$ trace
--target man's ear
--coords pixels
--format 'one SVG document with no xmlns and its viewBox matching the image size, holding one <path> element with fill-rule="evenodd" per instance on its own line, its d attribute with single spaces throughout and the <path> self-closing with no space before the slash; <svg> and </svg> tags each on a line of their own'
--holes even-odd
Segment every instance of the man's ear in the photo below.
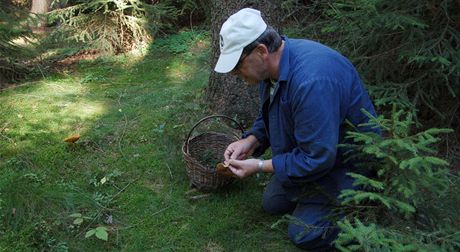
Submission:
<svg viewBox="0 0 460 252">
<path fill-rule="evenodd" d="M 263 44 L 259 44 L 258 46 L 257 44 L 256 50 L 255 48 L 257 54 L 259 54 L 261 56 L 268 55 L 269 53 L 267 46 Z"/>
</svg>

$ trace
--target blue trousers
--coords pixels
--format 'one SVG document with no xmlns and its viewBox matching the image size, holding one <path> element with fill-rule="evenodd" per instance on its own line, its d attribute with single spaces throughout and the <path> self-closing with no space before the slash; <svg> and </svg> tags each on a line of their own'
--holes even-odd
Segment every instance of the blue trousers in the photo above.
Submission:
<svg viewBox="0 0 460 252">
<path fill-rule="evenodd" d="M 295 245 L 300 248 L 311 251 L 334 251 L 331 244 L 337 237 L 339 230 L 335 227 L 334 223 L 326 218 L 331 214 L 332 205 L 324 202 L 318 202 L 318 197 L 310 202 L 304 199 L 299 201 L 294 201 L 291 197 L 287 195 L 286 189 L 280 183 L 273 175 L 265 190 L 263 197 L 263 207 L 266 212 L 273 215 L 279 215 L 290 214 L 294 217 L 294 221 L 290 222 L 288 228 L 288 236 Z"/>
</svg>

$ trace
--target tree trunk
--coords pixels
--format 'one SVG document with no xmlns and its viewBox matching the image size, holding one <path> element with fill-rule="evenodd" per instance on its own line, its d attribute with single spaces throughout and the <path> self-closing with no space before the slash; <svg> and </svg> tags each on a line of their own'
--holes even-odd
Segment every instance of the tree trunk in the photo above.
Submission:
<svg viewBox="0 0 460 252">
<path fill-rule="evenodd" d="M 32 30 L 35 32 L 43 32 L 46 24 L 46 17 L 43 15 L 48 12 L 50 4 L 51 4 L 51 0 L 32 0 L 31 13 L 36 17 L 37 21 L 33 26 L 32 24 Z"/>
<path fill-rule="evenodd" d="M 257 1 L 237 0 L 232 1 L 220 0 L 211 1 L 211 5 L 212 53 L 211 65 L 212 69 L 205 97 L 210 109 L 215 113 L 223 114 L 235 118 L 239 121 L 247 128 L 251 125 L 258 113 L 259 99 L 258 97 L 257 86 L 252 87 L 236 77 L 230 74 L 224 74 L 216 73 L 213 69 L 220 53 L 219 42 L 219 34 L 221 26 L 230 15 L 245 7 L 249 7 L 260 10 L 265 21 L 276 29 L 279 29 L 280 25 L 281 13 L 275 11 L 280 7 L 281 1 L 277 1 L 261 0 Z"/>
</svg>

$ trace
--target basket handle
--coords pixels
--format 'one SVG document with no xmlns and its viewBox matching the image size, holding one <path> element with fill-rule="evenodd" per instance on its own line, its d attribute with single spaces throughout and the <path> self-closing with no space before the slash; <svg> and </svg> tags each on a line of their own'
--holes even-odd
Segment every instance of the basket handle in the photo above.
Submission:
<svg viewBox="0 0 460 252">
<path fill-rule="evenodd" d="M 209 115 L 211 116 L 207 116 L 198 121 L 192 128 L 188 134 L 187 137 L 186 141 L 186 145 L 188 145 L 189 141 L 190 138 L 193 131 L 197 126 L 203 122 L 213 118 L 217 118 L 218 117 L 227 119 L 232 121 L 237 124 L 243 135 L 244 131 L 244 129 L 239 122 L 238 122 L 232 118 L 224 115 Z"/>
</svg>

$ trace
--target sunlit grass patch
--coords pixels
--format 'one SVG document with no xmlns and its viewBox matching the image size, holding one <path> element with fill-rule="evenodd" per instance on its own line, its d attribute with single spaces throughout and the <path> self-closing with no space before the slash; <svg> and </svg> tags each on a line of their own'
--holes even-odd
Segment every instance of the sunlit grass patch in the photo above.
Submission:
<svg viewBox="0 0 460 252">
<path fill-rule="evenodd" d="M 69 135 L 77 133 L 83 133 L 92 125 L 88 123 L 93 121 L 106 112 L 107 105 L 103 99 L 97 100 L 89 93 L 89 89 L 79 83 L 78 79 L 66 77 L 59 79 L 46 79 L 35 83 L 31 83 L 27 86 L 7 91 L 2 98 L 2 105 L 0 109 L 2 116 L 0 123 L 3 127 L 3 138 L 8 140 L 18 152 L 22 148 L 30 148 L 34 145 L 47 145 L 60 142 Z"/>
<path fill-rule="evenodd" d="M 190 77 L 187 72 L 188 72 L 187 66 L 188 67 L 184 62 L 175 62 L 175 63 L 168 67 L 167 68 L 167 77 L 173 81 L 171 82 L 174 82 L 181 83 L 185 81 Z"/>
<path fill-rule="evenodd" d="M 57 251 L 159 251 L 248 250 L 282 250 L 288 243 L 283 233 L 269 228 L 276 219 L 263 215 L 260 205 L 263 177 L 238 182 L 221 191 L 210 193 L 192 191 L 185 170 L 181 147 L 192 125 L 208 113 L 202 101 L 209 74 L 209 44 L 206 39 L 193 33 L 185 33 L 180 36 L 165 39 L 162 46 L 154 46 L 144 55 L 107 57 L 92 61 L 86 60 L 77 64 L 70 73 L 52 76 L 0 93 L 0 127 L 1 131 L 0 158 L 0 223 L 8 222 L 8 227 L 0 225 L 0 247 L 15 251 L 32 250 Z M 93 236 L 85 238 L 86 232 L 102 227 L 107 229 L 108 242 Z M 73 144 L 63 142 L 64 137 L 80 132 L 81 138 Z M 165 45 L 180 46 L 180 52 L 165 50 Z M 13 208 L 22 218 L 10 217 Z M 187 41 L 185 47 L 176 41 Z M 15 222 L 16 229 L 8 228 Z"/>
</svg>

